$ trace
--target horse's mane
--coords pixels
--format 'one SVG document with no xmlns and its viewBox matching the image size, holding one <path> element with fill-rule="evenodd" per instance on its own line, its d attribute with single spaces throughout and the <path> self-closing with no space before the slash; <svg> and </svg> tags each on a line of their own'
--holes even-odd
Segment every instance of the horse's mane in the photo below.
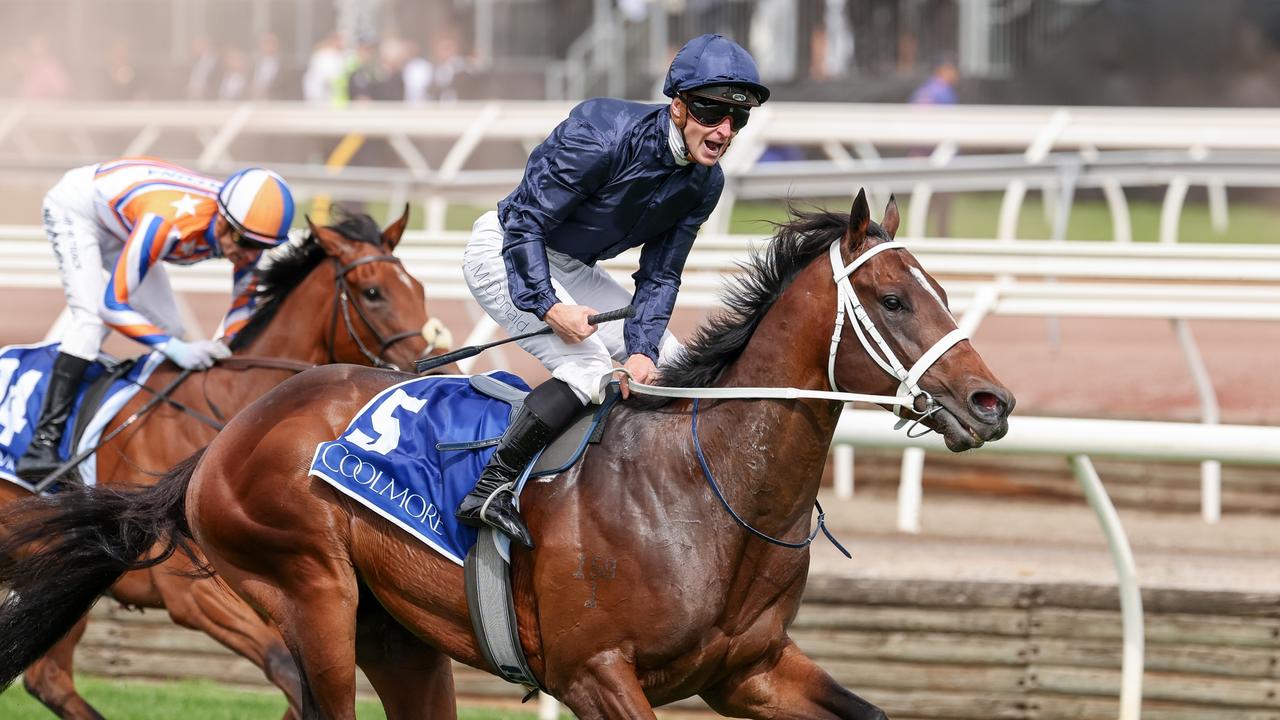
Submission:
<svg viewBox="0 0 1280 720">
<path fill-rule="evenodd" d="M 722 297 L 725 307 L 714 314 L 697 331 L 685 350 L 660 368 L 658 384 L 673 387 L 711 387 L 740 355 L 763 317 L 798 274 L 847 231 L 849 214 L 822 210 L 802 211 L 792 207 L 790 221 L 774 224 L 776 230 L 772 239 L 763 249 L 752 252 L 748 260 L 739 264 L 742 272 L 726 284 Z M 646 407 L 660 407 L 671 400 L 650 396 L 638 396 L 629 402 Z M 876 222 L 870 222 L 867 236 L 888 240 L 888 235 Z"/>
<path fill-rule="evenodd" d="M 247 347 L 269 325 L 285 299 L 328 255 L 309 231 L 300 242 L 290 244 L 275 252 L 272 263 L 257 271 L 258 288 L 255 294 L 256 308 L 248 323 L 235 335 L 229 346 L 234 352 Z M 382 241 L 379 225 L 367 214 L 349 214 L 340 212 L 336 223 L 327 227 L 349 240 L 380 246 Z"/>
</svg>

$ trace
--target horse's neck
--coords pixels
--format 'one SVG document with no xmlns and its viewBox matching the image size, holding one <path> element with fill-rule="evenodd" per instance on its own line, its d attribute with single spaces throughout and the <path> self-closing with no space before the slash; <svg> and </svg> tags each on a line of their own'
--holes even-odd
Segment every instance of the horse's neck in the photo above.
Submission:
<svg viewBox="0 0 1280 720">
<path fill-rule="evenodd" d="M 739 472 L 723 477 L 727 493 L 736 501 L 739 512 L 761 524 L 761 530 L 783 532 L 807 521 L 817 494 L 828 451 L 840 413 L 838 403 L 817 400 L 761 401 L 733 401 L 706 408 L 699 416 L 699 435 L 704 444 L 711 442 L 725 451 Z M 834 293 L 823 292 L 822 275 L 809 269 L 803 272 L 761 320 L 742 354 L 725 372 L 718 385 L 744 387 L 769 386 L 827 390 L 825 360 L 834 314 Z M 822 312 L 814 312 L 814 303 L 821 303 Z"/>
<path fill-rule="evenodd" d="M 245 347 L 237 351 L 237 355 L 266 357 L 293 360 L 319 365 L 330 362 L 331 349 L 330 322 L 332 314 L 332 303 L 337 301 L 332 289 L 333 275 L 327 261 L 316 268 L 283 300 L 279 309 L 268 325 Z M 338 332 L 343 332 L 342 328 L 333 328 Z"/>
</svg>

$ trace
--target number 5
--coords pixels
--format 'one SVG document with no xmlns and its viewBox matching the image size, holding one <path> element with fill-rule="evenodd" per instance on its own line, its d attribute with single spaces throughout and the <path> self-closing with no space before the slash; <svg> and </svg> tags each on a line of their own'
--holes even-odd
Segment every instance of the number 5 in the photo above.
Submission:
<svg viewBox="0 0 1280 720">
<path fill-rule="evenodd" d="M 401 433 L 400 422 L 394 415 L 396 410 L 403 408 L 414 414 L 420 412 L 426 403 L 425 399 L 414 398 L 398 388 L 385 400 L 378 407 L 371 416 L 370 421 L 373 430 L 378 433 L 378 438 L 373 438 L 358 428 L 348 433 L 345 439 L 366 451 L 385 455 L 398 445 Z"/>
</svg>

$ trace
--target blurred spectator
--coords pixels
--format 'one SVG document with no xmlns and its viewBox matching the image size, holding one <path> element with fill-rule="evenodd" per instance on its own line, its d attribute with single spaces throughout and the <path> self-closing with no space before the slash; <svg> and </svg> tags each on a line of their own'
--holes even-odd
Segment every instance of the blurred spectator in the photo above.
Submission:
<svg viewBox="0 0 1280 720">
<path fill-rule="evenodd" d="M 788 82 L 795 79 L 797 72 L 797 23 L 798 7 L 797 0 L 761 0 L 756 5 L 751 17 L 749 35 L 750 49 L 759 66 L 761 79 L 765 82 Z"/>
<path fill-rule="evenodd" d="M 27 40 L 25 56 L 20 58 L 20 76 L 22 80 L 19 90 L 20 97 L 29 99 L 52 100 L 67 98 L 70 94 L 70 82 L 68 74 L 62 63 L 53 52 L 45 35 L 33 35 Z"/>
<path fill-rule="evenodd" d="M 952 105 L 958 104 L 955 89 L 959 76 L 955 63 L 949 57 L 936 62 L 932 76 L 914 91 L 910 97 L 909 102 L 914 105 L 927 106 Z M 934 194 L 931 200 L 926 224 L 932 224 L 932 234 L 927 226 L 922 234 L 940 237 L 949 237 L 949 220 L 951 209 L 951 196 L 944 193 Z M 915 148 L 909 153 L 913 156 L 926 157 L 932 152 L 932 148 Z"/>
<path fill-rule="evenodd" d="M 351 100 L 366 101 L 374 99 L 376 92 L 375 86 L 378 81 L 378 47 L 371 38 L 363 38 L 358 41 L 355 52 L 347 64 L 347 80 L 348 96 Z"/>
<path fill-rule="evenodd" d="M 219 100 L 227 101 L 240 100 L 245 97 L 248 84 L 249 63 L 246 54 L 238 48 L 228 48 L 223 55 L 223 72 L 217 96 Z"/>
<path fill-rule="evenodd" d="M 929 79 L 921 85 L 912 93 L 909 102 L 916 105 L 953 105 L 957 103 L 957 96 L 954 88 L 958 81 L 959 74 L 954 62 L 949 59 L 943 59 L 936 64 L 933 73 Z"/>
<path fill-rule="evenodd" d="M 442 101 L 456 101 L 458 97 L 458 80 L 469 72 L 470 64 L 460 51 L 460 44 L 456 33 L 450 29 L 441 32 L 434 38 L 430 50 L 432 67 L 430 90 L 431 96 Z"/>
<path fill-rule="evenodd" d="M 404 46 L 405 59 L 400 71 L 403 83 L 403 97 L 406 102 L 419 103 L 426 101 L 429 97 L 430 88 L 432 81 L 432 67 L 429 61 L 423 57 L 417 44 L 406 42 Z"/>
<path fill-rule="evenodd" d="M 845 0 L 825 0 L 822 23 L 814 25 L 810 37 L 810 78 L 819 81 L 842 77 L 850 71 L 854 57 L 854 35 L 849 25 L 846 14 Z"/>
<path fill-rule="evenodd" d="M 303 80 L 303 97 L 306 101 L 333 104 L 345 104 L 347 99 L 346 90 L 346 61 L 344 55 L 344 45 L 341 35 L 334 32 L 317 44 L 312 52 Z"/>
<path fill-rule="evenodd" d="M 257 100 L 265 100 L 274 98 L 278 94 L 276 85 L 280 72 L 281 64 L 279 52 L 279 41 L 277 36 L 273 33 L 268 32 L 263 34 L 259 40 L 258 50 L 253 69 L 250 90 L 250 98 Z"/>
<path fill-rule="evenodd" d="M 109 100 L 138 100 L 145 99 L 145 93 L 139 80 L 137 70 L 132 59 L 132 50 L 127 39 L 117 38 L 108 49 L 106 60 L 106 77 L 101 89 L 102 94 Z"/>
<path fill-rule="evenodd" d="M 405 73 L 406 67 L 417 54 L 416 48 L 410 43 L 398 38 L 385 38 L 379 49 L 378 60 L 372 84 L 369 90 L 370 99 L 381 101 L 406 101 L 408 90 Z"/>
<path fill-rule="evenodd" d="M 198 36 L 194 41 L 192 47 L 192 62 L 186 88 L 186 97 L 190 100 L 210 100 L 212 80 L 219 68 L 219 60 L 218 55 L 211 42 L 207 36 Z"/>
<path fill-rule="evenodd" d="M 649 0 L 617 0 L 617 4 L 618 8 L 625 19 L 630 22 L 635 23 L 643 22 L 647 16 L 648 10 Z"/>
</svg>

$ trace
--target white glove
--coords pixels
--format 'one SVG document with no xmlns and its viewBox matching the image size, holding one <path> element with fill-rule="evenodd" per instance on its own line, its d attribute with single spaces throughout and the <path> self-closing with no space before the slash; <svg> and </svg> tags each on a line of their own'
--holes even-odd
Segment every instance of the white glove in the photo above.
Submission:
<svg viewBox="0 0 1280 720">
<path fill-rule="evenodd" d="M 205 369 L 212 366 L 216 359 L 225 358 L 231 356 L 231 351 L 219 341 L 209 340 L 201 340 L 190 342 L 185 342 L 176 338 L 172 338 L 158 348 L 163 354 L 176 364 L 185 369 Z"/>
</svg>

